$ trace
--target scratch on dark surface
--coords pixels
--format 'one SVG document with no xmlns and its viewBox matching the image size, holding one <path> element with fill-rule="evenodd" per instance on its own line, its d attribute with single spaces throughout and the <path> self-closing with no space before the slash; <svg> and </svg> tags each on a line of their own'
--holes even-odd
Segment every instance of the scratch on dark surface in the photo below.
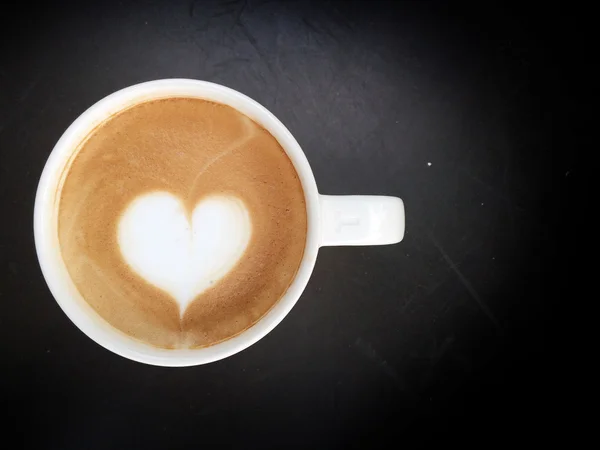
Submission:
<svg viewBox="0 0 600 450">
<path fill-rule="evenodd" d="M 382 372 L 397 383 L 399 387 L 403 390 L 406 388 L 405 384 L 398 374 L 397 371 L 384 360 L 381 357 L 373 348 L 369 343 L 358 337 L 355 342 L 355 346 L 360 353 L 368 359 L 372 361 Z"/>
<path fill-rule="evenodd" d="M 8 266 L 10 271 L 13 275 L 18 275 L 19 272 L 18 265 L 16 262 L 9 262 Z"/>
<path fill-rule="evenodd" d="M 456 340 L 454 335 L 447 336 L 439 345 L 435 336 L 433 339 L 432 345 L 430 349 L 429 357 L 430 367 L 433 368 L 440 363 L 448 352 L 452 347 Z"/>
<path fill-rule="evenodd" d="M 504 201 L 509 205 L 515 209 L 519 211 L 526 211 L 522 206 L 516 205 L 513 201 L 503 194 L 499 192 L 495 187 L 477 177 L 472 174 L 467 170 L 459 166 L 459 173 L 462 173 L 472 180 L 480 184 L 486 188 L 494 195 L 498 198 Z"/>
<path fill-rule="evenodd" d="M 346 17 L 344 16 L 340 10 L 336 7 L 334 7 L 332 11 L 335 15 L 334 20 L 338 23 L 342 25 L 351 33 L 355 33 L 356 31 L 355 25 Z"/>
<path fill-rule="evenodd" d="M 238 7 L 239 2 L 238 0 L 218 2 L 200 2 L 197 0 L 192 0 L 189 7 L 189 16 L 194 19 L 199 19 L 202 24 L 198 27 L 197 31 L 205 31 L 210 28 L 210 22 L 215 19 L 228 16 L 232 18 L 231 29 L 237 25 L 237 19 L 244 8 L 246 4 L 242 4 L 241 8 Z M 200 3 L 200 7 L 197 8 L 197 3 Z"/>
<path fill-rule="evenodd" d="M 233 57 L 219 62 L 212 65 L 213 70 L 214 69 L 224 69 L 229 67 L 227 66 L 235 66 L 236 64 L 245 63 L 249 63 L 252 61 L 248 58 L 237 57 Z"/>
<path fill-rule="evenodd" d="M 329 37 L 335 44 L 340 45 L 340 36 L 337 36 L 335 32 L 330 28 L 330 24 L 325 23 L 321 25 L 317 25 L 314 21 L 310 21 L 304 17 L 303 22 L 320 37 Z"/>
<path fill-rule="evenodd" d="M 423 290 L 418 288 L 425 287 L 419 284 L 416 291 L 408 297 L 406 301 L 402 307 L 401 306 L 400 312 L 404 313 L 414 302 L 418 298 L 421 296 L 428 296 L 434 293 L 438 288 L 444 284 L 448 280 L 445 278 L 438 282 L 431 285 Z"/>
<path fill-rule="evenodd" d="M 20 105 L 17 112 L 14 113 L 13 116 L 3 123 L 0 123 L 0 135 L 6 127 L 11 123 L 14 118 L 24 110 L 23 103 L 29 97 L 31 93 L 38 84 L 42 76 L 39 76 L 31 82 L 23 91 L 19 98 L 18 98 L 16 103 Z"/>
<path fill-rule="evenodd" d="M 258 55 L 264 62 L 268 70 L 274 75 L 275 72 L 266 54 L 259 47 L 256 39 L 252 33 L 247 26 L 243 23 L 242 18 L 243 13 L 247 6 L 247 1 L 244 1 L 237 14 L 234 24 L 240 27 L 241 30 L 245 36 L 248 41 L 256 51 Z"/>
<path fill-rule="evenodd" d="M 310 29 L 314 32 L 318 34 L 320 34 L 320 32 L 310 20 L 305 17 L 302 17 L 302 22 Z"/>
<path fill-rule="evenodd" d="M 438 361 L 442 358 L 455 342 L 455 338 L 453 335 L 446 337 L 442 343 L 436 350 L 432 358 L 433 362 L 433 364 L 437 364 Z"/>
<path fill-rule="evenodd" d="M 234 23 L 236 25 L 242 26 L 243 28 L 243 24 L 241 22 L 241 18 L 247 6 L 247 0 L 244 0 L 236 15 Z"/>
<path fill-rule="evenodd" d="M 512 160 L 512 156 L 511 152 L 506 152 L 507 156 L 507 160 L 505 161 L 503 173 L 502 184 L 503 190 L 506 191 L 506 189 L 509 184 L 509 175 L 511 175 L 512 174 L 510 169 L 511 167 Z"/>
<path fill-rule="evenodd" d="M 17 102 L 21 102 L 25 101 L 32 91 L 37 85 L 42 77 L 38 77 L 33 81 L 26 87 Z"/>
<path fill-rule="evenodd" d="M 499 333 L 502 333 L 502 328 L 490 309 L 470 282 L 462 273 L 457 266 L 433 236 L 434 235 L 429 234 L 429 238 L 440 253 L 452 271 L 455 273 L 459 280 L 479 306 L 483 312 L 493 323 Z"/>
</svg>

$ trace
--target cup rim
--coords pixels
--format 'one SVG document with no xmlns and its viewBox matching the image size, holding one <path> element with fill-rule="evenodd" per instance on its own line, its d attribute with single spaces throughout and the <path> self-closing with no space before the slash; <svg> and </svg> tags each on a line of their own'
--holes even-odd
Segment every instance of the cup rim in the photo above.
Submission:
<svg viewBox="0 0 600 450">
<path fill-rule="evenodd" d="M 74 120 L 58 140 L 50 154 L 41 175 L 35 197 L 34 214 L 34 240 L 39 263 L 44 277 L 56 302 L 73 323 L 93 341 L 116 354 L 135 361 L 158 366 L 177 367 L 199 365 L 223 359 L 247 348 L 261 339 L 274 329 L 292 309 L 306 286 L 315 264 L 320 240 L 320 213 L 319 196 L 314 176 L 307 159 L 299 144 L 280 120 L 266 108 L 251 98 L 229 87 L 206 81 L 187 79 L 163 79 L 136 84 L 114 92 L 95 103 Z M 270 132 L 278 141 L 292 162 L 303 187 L 307 212 L 307 235 L 304 254 L 295 277 L 282 298 L 257 322 L 239 334 L 211 346 L 194 349 L 165 349 L 156 347 L 138 340 L 111 326 L 84 300 L 69 276 L 58 245 L 57 220 L 58 200 L 65 171 L 76 153 L 78 146 L 95 127 L 119 111 L 142 102 L 155 99 L 174 97 L 195 97 L 227 104 L 253 119 Z"/>
</svg>

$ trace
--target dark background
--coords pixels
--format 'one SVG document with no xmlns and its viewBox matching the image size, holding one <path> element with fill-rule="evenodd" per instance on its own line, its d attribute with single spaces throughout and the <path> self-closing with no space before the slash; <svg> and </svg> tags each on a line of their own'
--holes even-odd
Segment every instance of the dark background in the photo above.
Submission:
<svg viewBox="0 0 600 450">
<path fill-rule="evenodd" d="M 570 7 L 529 9 L 497 1 L 474 5 L 424 2 L 255 1 L 199 1 L 26 3 L 0 11 L 0 305 L 1 397 L 7 431 L 17 433 L 19 446 L 70 449 L 133 448 L 336 448 L 423 447 L 435 440 L 469 447 L 556 439 L 570 410 L 558 406 L 570 395 L 562 374 L 568 370 L 565 323 L 550 321 L 558 304 L 566 316 L 574 294 L 569 288 L 575 249 L 572 196 L 583 126 L 578 119 L 584 36 L 583 14 Z M 73 326 L 49 294 L 36 259 L 32 233 L 33 197 L 45 160 L 60 135 L 82 111 L 109 93 L 137 82 L 170 77 L 196 78 L 217 82 L 241 91 L 266 106 L 290 129 L 308 156 L 322 194 L 388 194 L 403 197 L 406 207 L 406 237 L 400 245 L 379 247 L 323 248 L 305 293 L 288 317 L 263 340 L 241 353 L 210 365 L 179 369 L 151 367 L 123 359 L 98 346 Z"/>
</svg>

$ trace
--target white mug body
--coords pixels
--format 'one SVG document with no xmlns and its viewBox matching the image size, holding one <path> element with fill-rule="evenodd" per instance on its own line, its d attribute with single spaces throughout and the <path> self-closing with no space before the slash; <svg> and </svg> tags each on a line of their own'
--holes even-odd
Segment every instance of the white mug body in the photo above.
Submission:
<svg viewBox="0 0 600 450">
<path fill-rule="evenodd" d="M 203 364 L 222 359 L 238 352 L 255 343 L 277 326 L 296 304 L 307 284 L 315 264 L 319 248 L 324 245 L 373 245 L 399 242 L 404 234 L 404 209 L 402 201 L 395 197 L 369 196 L 323 196 L 319 194 L 314 176 L 307 159 L 299 144 L 288 130 L 271 112 L 255 101 L 235 90 L 209 82 L 185 79 L 167 79 L 147 82 L 128 87 L 106 97 L 89 108 L 72 123 L 57 142 L 48 159 L 41 176 L 35 200 L 34 215 L 34 233 L 36 249 L 42 272 L 52 294 L 63 311 L 79 329 L 98 344 L 119 355 L 139 362 L 161 366 L 189 366 Z M 58 209 L 61 189 L 65 176 L 81 142 L 99 125 L 115 114 L 136 104 L 151 100 L 171 97 L 188 97 L 205 99 L 231 106 L 260 124 L 276 138 L 292 162 L 301 182 L 305 197 L 307 218 L 307 233 L 304 254 L 295 278 L 281 299 L 256 323 L 236 336 L 210 346 L 192 349 L 162 349 L 137 340 L 114 328 L 94 311 L 78 291 L 71 279 L 61 255 L 58 237 Z"/>
</svg>

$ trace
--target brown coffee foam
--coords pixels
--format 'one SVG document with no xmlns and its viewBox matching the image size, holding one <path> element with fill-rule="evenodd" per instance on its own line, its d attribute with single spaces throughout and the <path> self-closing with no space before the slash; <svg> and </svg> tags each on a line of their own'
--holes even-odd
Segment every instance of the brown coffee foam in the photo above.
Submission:
<svg viewBox="0 0 600 450">
<path fill-rule="evenodd" d="M 62 256 L 72 280 L 84 299 L 110 324 L 133 337 L 159 347 L 172 348 L 207 346 L 234 336 L 257 322 L 282 297 L 294 278 L 303 255 L 307 227 L 306 208 L 302 186 L 291 162 L 275 138 L 263 128 L 233 108 L 204 100 L 187 98 L 172 98 L 142 103 L 117 114 L 91 132 L 70 164 L 60 194 L 58 229 Z M 124 260 L 117 243 L 117 227 L 121 216 L 133 199 L 153 191 L 166 191 L 181 198 L 190 213 L 202 198 L 214 194 L 232 195 L 241 199 L 248 209 L 252 224 L 252 236 L 245 252 L 235 267 L 212 287 L 201 294 L 188 306 L 181 320 L 177 304 L 169 294 L 153 286 L 133 271 Z"/>
</svg>

